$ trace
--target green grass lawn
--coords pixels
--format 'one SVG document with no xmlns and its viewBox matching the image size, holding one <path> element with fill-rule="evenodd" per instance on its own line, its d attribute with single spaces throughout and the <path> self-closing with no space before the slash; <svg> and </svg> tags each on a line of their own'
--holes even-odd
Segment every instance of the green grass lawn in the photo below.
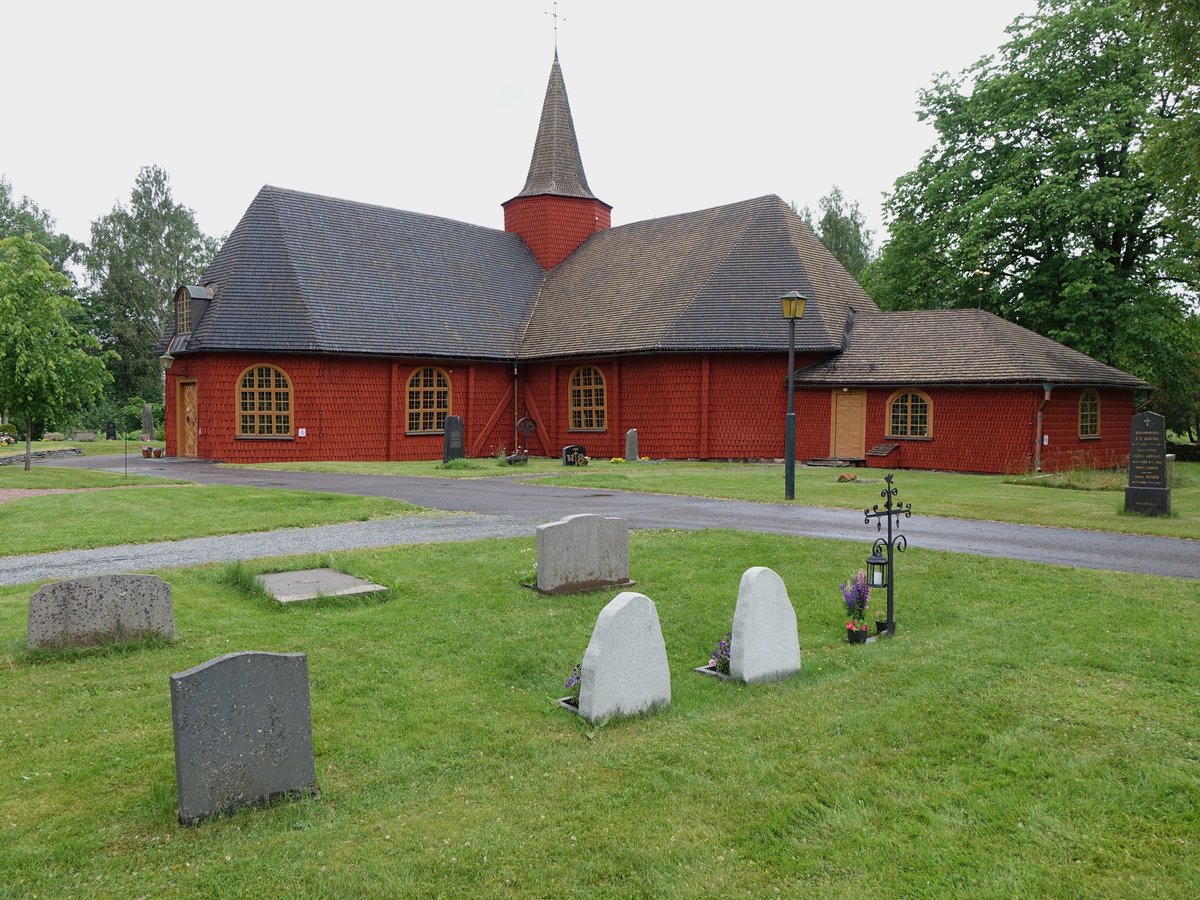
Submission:
<svg viewBox="0 0 1200 900">
<path fill-rule="evenodd" d="M 109 441 L 101 439 L 92 442 L 60 441 L 32 441 L 31 448 L 34 452 L 75 448 L 81 449 L 84 456 L 124 454 L 127 442 L 121 440 Z M 128 441 L 128 455 L 140 457 L 142 446 L 148 446 L 161 448 L 165 447 L 165 441 Z M 20 439 L 16 444 L 0 447 L 0 456 L 23 456 L 25 451 L 25 443 Z"/>
<path fill-rule="evenodd" d="M 355 521 L 418 513 L 421 508 L 392 499 L 262 488 L 183 484 L 165 487 L 135 487 L 128 490 L 108 490 L 34 496 L 8 501 L 0 506 L 0 555 L 15 555 L 267 530 Z M 40 487 L 114 486 L 112 481 L 96 478 L 110 473 L 37 467 L 28 474 L 42 476 Z M 26 486 L 21 479 L 0 476 L 0 487 Z"/>
<path fill-rule="evenodd" d="M 132 474 L 128 476 L 123 474 L 94 469 L 58 467 L 37 463 L 26 472 L 20 465 L 0 467 L 0 489 L 18 488 L 23 489 L 127 488 L 135 488 L 148 485 L 181 484 L 188 483 L 183 481 Z"/>
<path fill-rule="evenodd" d="M 172 645 L 31 659 L 20 649 L 30 588 L 0 588 L 0 721 L 0 859 L 11 895 L 184 896 L 815 896 L 1192 897 L 1200 880 L 1200 702 L 1194 658 L 1200 635 L 1200 586 L 1195 582 L 1044 566 L 911 549 L 903 558 L 897 640 L 873 647 L 846 645 L 837 584 L 861 564 L 862 545 L 734 532 L 635 532 L 631 538 L 632 575 L 658 606 L 672 671 L 673 704 L 660 714 L 592 729 L 551 703 L 585 648 L 596 615 L 614 592 L 545 598 L 517 585 L 532 560 L 532 539 L 337 554 L 336 566 L 390 587 L 386 602 L 333 600 L 280 610 L 239 592 L 224 566 L 163 573 L 174 586 L 178 640 Z M 319 799 L 248 810 L 189 830 L 177 826 L 168 674 L 242 648 L 308 653 Z M 740 573 L 752 564 L 770 565 L 784 577 L 796 608 L 804 659 L 801 674 L 784 682 L 747 688 L 691 674 L 729 627 Z"/>
<path fill-rule="evenodd" d="M 1055 487 L 1066 480 L 1053 477 L 1022 479 L 1010 477 L 904 470 L 895 473 L 902 499 L 913 504 L 915 514 L 921 514 L 1187 538 L 1200 538 L 1200 463 L 1176 463 L 1171 515 L 1168 519 L 1124 514 L 1124 478 L 1075 479 L 1068 483 L 1110 488 L 1080 490 Z M 557 460 L 531 459 L 528 467 L 498 467 L 493 459 L 469 460 L 477 468 L 441 469 L 439 462 L 373 463 L 287 463 L 260 465 L 255 468 L 342 473 L 454 477 L 488 477 L 518 473 L 539 484 L 594 489 L 614 489 L 783 503 L 783 464 L 757 464 L 692 462 L 620 463 L 594 459 L 588 467 L 564 467 Z M 886 470 L 801 467 L 796 470 L 796 504 L 861 510 L 879 501 Z M 860 477 L 858 482 L 838 483 L 837 476 L 848 471 Z"/>
</svg>

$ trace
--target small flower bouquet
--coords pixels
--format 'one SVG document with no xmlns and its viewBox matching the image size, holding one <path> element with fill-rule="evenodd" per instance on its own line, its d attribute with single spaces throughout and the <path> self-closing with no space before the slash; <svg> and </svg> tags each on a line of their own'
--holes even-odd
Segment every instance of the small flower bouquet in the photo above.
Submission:
<svg viewBox="0 0 1200 900">
<path fill-rule="evenodd" d="M 569 692 L 567 696 L 559 699 L 559 704 L 577 712 L 579 705 L 582 676 L 582 669 L 580 664 L 576 664 L 573 668 L 569 677 L 564 684 L 564 688 Z"/>
<path fill-rule="evenodd" d="M 732 635 L 730 631 L 717 643 L 706 666 L 697 667 L 695 671 L 707 675 L 714 675 L 723 679 L 728 678 L 730 674 L 730 651 Z"/>
<path fill-rule="evenodd" d="M 870 600 L 871 590 L 865 571 L 860 569 L 850 581 L 841 583 L 840 588 L 848 616 L 847 626 L 847 640 L 852 643 L 861 643 L 866 641 L 868 626 L 866 622 L 866 614 Z"/>
</svg>

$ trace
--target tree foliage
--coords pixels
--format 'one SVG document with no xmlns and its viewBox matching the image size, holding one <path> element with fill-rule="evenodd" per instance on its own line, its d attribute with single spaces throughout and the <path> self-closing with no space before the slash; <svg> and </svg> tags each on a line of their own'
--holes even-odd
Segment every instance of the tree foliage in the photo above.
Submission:
<svg viewBox="0 0 1200 900">
<path fill-rule="evenodd" d="M 799 210 L 792 204 L 793 211 L 813 230 L 824 245 L 839 261 L 855 279 L 861 280 L 862 274 L 875 257 L 872 231 L 866 227 L 866 221 L 857 201 L 848 202 L 839 186 L 834 185 L 828 194 L 820 198 L 818 203 L 819 219 L 814 221 L 814 213 L 808 205 Z"/>
<path fill-rule="evenodd" d="M 11 184 L 0 175 L 0 239 L 11 236 L 30 235 L 33 240 L 47 249 L 51 263 L 56 270 L 70 278 L 68 265 L 77 258 L 82 248 L 68 236 L 55 232 L 55 219 L 27 197 L 23 196 L 17 201 Z"/>
<path fill-rule="evenodd" d="M 34 420 L 56 418 L 100 396 L 108 377 L 105 355 L 94 353 L 100 349 L 94 338 L 78 333 L 69 320 L 78 302 L 65 293 L 72 287 L 70 280 L 50 266 L 47 250 L 27 236 L 13 236 L 0 240 L 0 350 L 0 407 L 24 423 L 26 430 L 26 470 L 29 466 L 29 449 Z"/>
<path fill-rule="evenodd" d="M 106 349 L 114 350 L 121 357 L 111 365 L 114 380 L 112 396 L 119 401 L 132 396 L 161 397 L 160 368 L 152 350 L 168 319 L 173 292 L 181 283 L 194 283 L 217 250 L 217 241 L 203 234 L 195 220 L 193 211 L 172 199 L 167 172 L 155 165 L 139 170 L 128 205 L 116 204 L 111 212 L 92 222 L 91 243 L 84 259 L 92 289 L 85 298 L 94 333 Z"/>
<path fill-rule="evenodd" d="M 891 238 L 865 278 L 866 288 L 883 307 L 892 309 L 980 306 L 1113 365 L 1157 381 L 1178 361 L 1171 342 L 1186 318 L 1200 279 L 1194 247 L 1196 215 L 1171 220 L 1160 198 L 1160 187 L 1145 169 L 1145 136 L 1177 107 L 1181 88 L 1159 61 L 1130 0 L 1043 0 L 1037 16 L 1019 18 L 1008 30 L 1010 40 L 958 78 L 941 75 L 921 97 L 919 117 L 934 124 L 938 138 L 914 170 L 900 177 L 886 205 Z"/>
</svg>

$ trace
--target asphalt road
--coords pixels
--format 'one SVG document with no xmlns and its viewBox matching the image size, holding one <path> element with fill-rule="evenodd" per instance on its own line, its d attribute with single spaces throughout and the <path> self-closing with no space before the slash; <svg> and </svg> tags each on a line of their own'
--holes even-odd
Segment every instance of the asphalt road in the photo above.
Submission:
<svg viewBox="0 0 1200 900">
<path fill-rule="evenodd" d="M 205 461 L 174 459 L 129 459 L 129 473 L 184 478 L 201 483 L 244 485 L 389 497 L 440 510 L 477 513 L 480 517 L 459 517 L 459 536 L 446 539 L 532 533 L 534 525 L 578 512 L 623 517 L 631 528 L 721 528 L 867 542 L 875 536 L 875 529 L 866 525 L 860 512 L 825 508 L 616 491 L 586 490 L 527 484 L 518 478 L 447 479 L 388 476 L 340 475 L 227 468 Z M 1054 564 L 1200 579 L 1200 541 L 948 518 L 922 515 L 917 511 L 902 527 L 910 546 Z M 380 546 L 403 542 L 383 523 L 351 523 L 358 528 L 353 546 Z M 309 545 L 292 550 L 256 550 L 262 541 L 275 548 L 278 542 L 250 535 L 237 536 L 238 558 L 308 550 Z M 141 545 L 147 559 L 161 558 L 157 566 L 183 565 L 176 545 L 189 542 Z M 86 457 L 53 463 L 121 471 L 124 464 L 120 457 Z M 352 526 L 323 526 L 328 538 Z M 0 559 L 0 581 L 8 580 Z M 439 540 L 414 534 L 411 539 Z"/>
</svg>

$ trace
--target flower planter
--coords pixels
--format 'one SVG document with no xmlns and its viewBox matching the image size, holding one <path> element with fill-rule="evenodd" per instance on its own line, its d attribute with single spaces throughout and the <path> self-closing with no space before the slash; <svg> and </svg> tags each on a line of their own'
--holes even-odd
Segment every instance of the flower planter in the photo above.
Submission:
<svg viewBox="0 0 1200 900">
<path fill-rule="evenodd" d="M 153 458 L 162 458 L 164 453 L 163 449 L 159 448 L 155 448 L 153 451 Z"/>
<path fill-rule="evenodd" d="M 881 634 L 887 631 L 888 625 L 887 621 L 876 621 L 876 634 Z"/>
<path fill-rule="evenodd" d="M 141 454 L 143 458 L 151 458 L 151 448 L 142 448 Z"/>
<path fill-rule="evenodd" d="M 692 670 L 704 676 L 715 677 L 722 681 L 726 681 L 730 679 L 730 675 L 722 673 L 712 666 L 704 665 L 706 666 L 696 667 Z"/>
<path fill-rule="evenodd" d="M 847 638 L 849 643 L 854 644 L 866 643 L 868 638 L 868 633 L 866 630 L 862 630 L 847 628 Z"/>
</svg>

